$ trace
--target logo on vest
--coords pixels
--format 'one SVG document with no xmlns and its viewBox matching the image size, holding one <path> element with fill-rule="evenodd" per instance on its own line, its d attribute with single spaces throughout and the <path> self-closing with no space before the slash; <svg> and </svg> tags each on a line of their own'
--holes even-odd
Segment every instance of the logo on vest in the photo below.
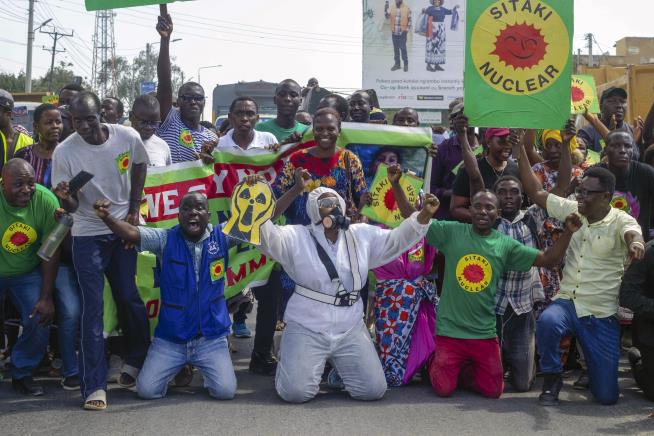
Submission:
<svg viewBox="0 0 654 436">
<path fill-rule="evenodd" d="M 475 254 L 468 254 L 459 260 L 456 267 L 456 278 L 461 288 L 468 292 L 473 293 L 481 292 L 487 288 L 491 281 L 493 272 L 489 261 L 483 256 Z"/>
<path fill-rule="evenodd" d="M 490 5 L 478 19 L 471 35 L 471 53 L 474 66 L 485 82 L 497 91 L 511 95 L 531 95 L 543 91 L 559 80 L 568 62 L 570 49 L 569 36 L 566 25 L 556 11 L 543 1 L 515 0 L 507 2 L 500 0 Z"/>
<path fill-rule="evenodd" d="M 214 241 L 211 241 L 208 243 L 207 250 L 210 255 L 215 255 L 219 253 L 219 247 L 218 243 Z"/>
<path fill-rule="evenodd" d="M 2 238 L 2 247 L 8 252 L 12 254 L 18 254 L 27 248 L 35 242 L 37 238 L 37 233 L 32 227 L 27 224 L 19 222 L 14 222 L 5 231 Z"/>
<path fill-rule="evenodd" d="M 223 278 L 225 272 L 225 268 L 224 259 L 221 258 L 210 263 L 210 269 L 209 267 L 211 282 L 215 282 Z"/>
</svg>

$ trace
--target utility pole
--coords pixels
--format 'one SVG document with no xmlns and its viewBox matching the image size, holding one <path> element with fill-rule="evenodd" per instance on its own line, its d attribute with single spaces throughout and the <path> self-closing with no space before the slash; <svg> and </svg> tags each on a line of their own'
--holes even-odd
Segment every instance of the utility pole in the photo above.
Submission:
<svg viewBox="0 0 654 436">
<path fill-rule="evenodd" d="M 65 49 L 61 50 L 57 50 L 57 44 L 58 40 L 64 37 L 72 37 L 75 31 L 71 31 L 68 35 L 68 33 L 57 32 L 56 27 L 54 31 L 48 31 L 40 30 L 41 33 L 49 34 L 53 39 L 53 45 L 51 49 L 43 47 L 44 50 L 51 52 L 51 64 L 49 76 L 49 81 L 48 90 L 52 92 L 52 84 L 54 72 L 54 67 L 55 57 L 57 53 L 65 52 Z"/>
<path fill-rule="evenodd" d="M 34 39 L 33 20 L 34 22 L 34 0 L 29 0 L 28 17 L 28 35 L 27 54 L 25 84 L 25 92 L 30 94 L 31 90 L 32 60 L 32 50 Z"/>
<path fill-rule="evenodd" d="M 147 42 L 146 47 L 146 66 L 145 77 L 146 81 L 150 81 L 151 79 L 151 44 Z"/>
<path fill-rule="evenodd" d="M 35 29 L 34 28 L 34 6 L 35 0 L 29 0 L 28 15 L 27 51 L 25 78 L 25 92 L 29 94 L 32 90 L 32 61 L 33 45 L 35 38 L 35 32 L 40 29 L 51 21 L 51 18 L 46 20 Z"/>
<path fill-rule="evenodd" d="M 588 57 L 588 67 L 592 67 L 594 66 L 593 57 L 593 33 L 589 33 L 585 35 L 586 41 L 587 39 Z"/>
</svg>

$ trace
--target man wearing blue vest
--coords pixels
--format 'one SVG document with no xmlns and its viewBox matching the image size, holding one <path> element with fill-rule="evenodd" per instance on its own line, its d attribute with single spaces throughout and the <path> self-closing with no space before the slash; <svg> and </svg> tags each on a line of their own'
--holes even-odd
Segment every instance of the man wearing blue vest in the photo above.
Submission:
<svg viewBox="0 0 654 436">
<path fill-rule="evenodd" d="M 109 216 L 109 200 L 99 200 L 94 205 L 97 214 L 113 232 L 126 242 L 136 244 L 140 251 L 148 251 L 156 254 L 159 262 L 159 279 L 161 295 L 161 309 L 155 333 L 144 364 L 137 378 L 136 385 L 138 395 L 145 399 L 157 399 L 165 396 L 168 384 L 184 365 L 191 364 L 200 370 L 204 379 L 204 385 L 212 397 L 223 400 L 232 399 L 236 391 L 236 379 L 228 347 L 227 337 L 230 327 L 230 321 L 224 295 L 225 269 L 228 263 L 228 243 L 220 227 L 210 225 L 207 198 L 199 192 L 189 192 L 182 198 L 179 208 L 179 224 L 169 230 L 135 226 Z"/>
</svg>

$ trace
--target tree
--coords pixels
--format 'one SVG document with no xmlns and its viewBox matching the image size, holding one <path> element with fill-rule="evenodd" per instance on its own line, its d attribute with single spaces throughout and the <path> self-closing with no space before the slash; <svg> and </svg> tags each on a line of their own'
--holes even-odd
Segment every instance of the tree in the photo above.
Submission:
<svg viewBox="0 0 654 436">
<path fill-rule="evenodd" d="M 73 82 L 76 75 L 72 68 L 73 64 L 61 61 L 54 68 L 52 80 L 52 91 L 56 93 L 59 89 L 65 85 Z M 12 93 L 20 93 L 24 92 L 25 86 L 25 73 L 22 71 L 16 74 L 0 73 L 0 89 L 4 89 Z M 45 92 L 49 90 L 49 86 L 50 70 L 42 76 L 32 80 L 32 92 Z M 82 86 L 90 89 L 89 84 L 83 83 Z"/>
<path fill-rule="evenodd" d="M 150 53 L 149 61 L 145 49 L 130 62 L 127 58 L 121 56 L 117 57 L 113 61 L 108 61 L 108 71 L 115 75 L 116 93 L 115 97 L 119 98 L 126 107 L 131 107 L 131 103 L 140 93 L 141 82 L 151 82 L 156 81 L 156 67 L 158 59 L 158 53 Z M 172 69 L 173 87 L 176 92 L 182 84 L 184 79 L 184 74 L 180 67 L 172 62 Z M 101 77 L 101 81 L 109 78 Z"/>
</svg>

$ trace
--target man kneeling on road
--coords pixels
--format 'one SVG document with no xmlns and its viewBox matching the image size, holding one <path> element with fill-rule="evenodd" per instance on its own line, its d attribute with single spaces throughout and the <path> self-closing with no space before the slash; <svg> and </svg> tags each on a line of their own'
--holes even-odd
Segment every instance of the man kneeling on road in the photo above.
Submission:
<svg viewBox="0 0 654 436">
<path fill-rule="evenodd" d="M 109 200 L 99 200 L 94 205 L 97 214 L 112 231 L 126 242 L 137 244 L 140 251 L 148 251 L 156 254 L 160 262 L 161 311 L 152 343 L 136 382 L 137 394 L 144 399 L 157 399 L 165 396 L 169 382 L 188 363 L 199 369 L 204 378 L 204 385 L 212 397 L 223 400 L 232 399 L 236 391 L 236 379 L 227 343 L 230 322 L 224 296 L 225 269 L 228 263 L 228 243 L 220 227 L 210 225 L 207 199 L 202 193 L 190 192 L 182 198 L 179 209 L 179 225 L 167 230 L 135 226 L 112 217 L 109 213 Z"/>
</svg>

